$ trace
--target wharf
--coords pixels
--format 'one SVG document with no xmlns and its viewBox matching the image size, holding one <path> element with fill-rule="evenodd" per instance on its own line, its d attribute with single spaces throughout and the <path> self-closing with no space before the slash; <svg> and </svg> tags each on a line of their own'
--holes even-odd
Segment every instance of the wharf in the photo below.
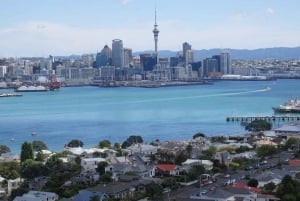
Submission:
<svg viewBox="0 0 300 201">
<path fill-rule="evenodd" d="M 278 115 L 274 116 L 235 116 L 227 117 L 226 120 L 228 122 L 251 122 L 255 120 L 265 120 L 269 122 L 279 122 L 279 121 L 283 122 L 300 121 L 300 116 L 295 116 L 297 115 L 292 116 L 286 115 L 285 116 L 281 115 Z"/>
</svg>

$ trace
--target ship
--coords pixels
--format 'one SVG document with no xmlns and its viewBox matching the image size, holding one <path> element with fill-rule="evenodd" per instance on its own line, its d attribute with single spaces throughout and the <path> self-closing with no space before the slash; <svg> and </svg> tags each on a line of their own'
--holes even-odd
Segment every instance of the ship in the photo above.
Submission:
<svg viewBox="0 0 300 201">
<path fill-rule="evenodd" d="M 280 105 L 276 107 L 272 107 L 272 109 L 275 111 L 273 112 L 280 113 L 300 113 L 300 100 L 297 98 L 292 98 L 287 101 L 287 102 L 282 105 Z"/>
<path fill-rule="evenodd" d="M 13 97 L 18 96 L 16 97 L 22 96 L 22 94 L 12 93 L 1 93 L 0 95 L 0 99 L 2 97 Z"/>
<path fill-rule="evenodd" d="M 49 88 L 45 86 L 39 85 L 37 86 L 21 86 L 16 88 L 15 91 L 18 92 L 44 92 L 49 91 Z"/>
<path fill-rule="evenodd" d="M 52 91 L 59 90 L 61 86 L 61 83 L 58 81 L 57 80 L 55 76 L 54 75 L 50 77 L 50 82 L 48 86 L 49 86 L 49 90 Z"/>
</svg>

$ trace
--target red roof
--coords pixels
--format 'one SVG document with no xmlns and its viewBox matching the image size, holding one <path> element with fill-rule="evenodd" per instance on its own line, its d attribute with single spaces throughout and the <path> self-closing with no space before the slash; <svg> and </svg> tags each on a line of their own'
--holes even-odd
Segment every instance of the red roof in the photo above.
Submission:
<svg viewBox="0 0 300 201">
<path fill-rule="evenodd" d="M 157 168 L 163 171 L 171 171 L 176 169 L 176 165 L 172 164 L 159 164 L 155 166 L 157 167 L 155 168 Z"/>
<path fill-rule="evenodd" d="M 242 189 L 247 189 L 253 192 L 259 193 L 260 191 L 261 193 L 261 189 L 253 187 L 248 186 L 247 184 L 241 183 L 234 183 L 234 187 Z"/>
<path fill-rule="evenodd" d="M 289 160 L 289 165 L 294 166 L 300 166 L 300 160 L 298 159 L 292 159 L 294 160 Z"/>
</svg>

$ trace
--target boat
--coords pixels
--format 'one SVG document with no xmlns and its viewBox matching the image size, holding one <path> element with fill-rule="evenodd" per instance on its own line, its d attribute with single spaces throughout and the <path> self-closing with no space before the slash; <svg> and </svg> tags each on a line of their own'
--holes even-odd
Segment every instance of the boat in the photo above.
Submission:
<svg viewBox="0 0 300 201">
<path fill-rule="evenodd" d="M 49 91 L 49 88 L 45 86 L 39 85 L 37 86 L 21 86 L 16 88 L 15 91 L 18 92 L 44 92 Z"/>
<path fill-rule="evenodd" d="M 58 81 L 57 80 L 55 76 L 54 75 L 50 77 L 50 81 L 51 80 L 49 84 L 49 90 L 52 91 L 59 90 L 61 86 L 61 83 Z"/>
<path fill-rule="evenodd" d="M 22 94 L 12 93 L 2 93 L 0 94 L 0 98 L 3 97 L 13 97 L 18 96 L 16 97 L 21 96 L 22 96 Z"/>
<path fill-rule="evenodd" d="M 272 109 L 275 111 L 273 112 L 282 113 L 300 113 L 300 100 L 297 98 L 292 98 L 287 101 L 287 102 L 282 105 L 280 105 L 276 107 L 272 107 Z"/>
</svg>

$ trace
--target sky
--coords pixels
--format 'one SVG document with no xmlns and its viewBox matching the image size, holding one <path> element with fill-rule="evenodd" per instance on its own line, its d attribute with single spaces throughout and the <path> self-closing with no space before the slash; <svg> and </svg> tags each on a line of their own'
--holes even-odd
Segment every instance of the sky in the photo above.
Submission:
<svg viewBox="0 0 300 201">
<path fill-rule="evenodd" d="M 295 47 L 300 46 L 300 16 L 299 12 L 300 0 L 179 0 L 73 0 L 0 0 L 0 57 L 42 56 L 55 55 L 87 54 L 99 52 L 106 45 L 111 46 L 112 39 L 121 39 L 125 48 L 130 48 L 134 51 L 154 50 L 153 28 L 155 16 L 155 6 L 157 13 L 157 22 L 159 31 L 158 44 L 158 50 L 166 50 L 181 51 L 183 42 L 189 42 L 194 50 L 217 48 L 251 49 L 277 47 Z"/>
</svg>

